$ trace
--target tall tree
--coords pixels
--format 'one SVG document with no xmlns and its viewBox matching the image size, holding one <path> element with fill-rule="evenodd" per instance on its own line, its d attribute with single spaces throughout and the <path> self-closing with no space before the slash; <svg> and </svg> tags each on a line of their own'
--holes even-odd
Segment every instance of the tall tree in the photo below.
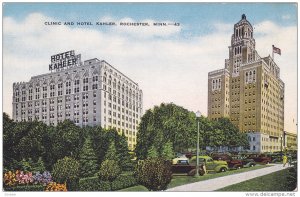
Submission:
<svg viewBox="0 0 300 197">
<path fill-rule="evenodd" d="M 113 141 L 111 141 L 111 142 L 104 158 L 104 160 L 111 160 L 118 161 L 119 163 L 119 158 L 117 156 L 117 151 L 115 146 L 115 142 Z"/>
<path fill-rule="evenodd" d="M 166 160 L 170 160 L 174 158 L 174 154 L 172 144 L 171 142 L 167 142 L 163 147 L 161 155 L 161 157 L 165 158 Z"/>
<path fill-rule="evenodd" d="M 123 135 L 118 135 L 117 140 L 115 141 L 117 153 L 117 155 L 119 159 L 120 166 L 122 169 L 123 170 L 127 170 L 132 167 L 131 161 L 130 159 L 130 155 L 129 153 L 127 139 L 124 133 L 121 134 Z"/>
<path fill-rule="evenodd" d="M 160 106 L 156 106 L 152 109 L 146 111 L 145 115 L 141 118 L 141 122 L 139 128 L 136 150 L 137 156 L 140 159 L 145 159 L 151 146 L 155 146 L 160 154 L 163 147 L 167 142 L 171 142 L 175 152 L 188 150 L 187 149 L 192 146 L 195 146 L 196 138 L 196 118 L 194 113 L 174 104 L 166 104 L 162 103 Z"/>
<path fill-rule="evenodd" d="M 87 138 L 86 138 L 85 142 L 79 156 L 80 170 L 80 176 L 83 177 L 89 177 L 94 176 L 98 169 L 97 160 L 97 158 L 94 150 L 92 146 L 92 143 L 89 137 Z"/>
<path fill-rule="evenodd" d="M 52 134 L 52 150 L 54 154 L 52 155 L 53 157 L 54 162 L 67 156 L 77 159 L 79 158 L 79 154 L 84 142 L 84 136 L 81 128 L 77 126 L 72 122 L 69 120 L 65 120 L 64 122 L 60 123 L 56 126 L 55 130 Z"/>
<path fill-rule="evenodd" d="M 157 158 L 159 156 L 157 150 L 154 146 L 151 146 L 149 150 L 148 149 L 147 158 Z"/>
</svg>

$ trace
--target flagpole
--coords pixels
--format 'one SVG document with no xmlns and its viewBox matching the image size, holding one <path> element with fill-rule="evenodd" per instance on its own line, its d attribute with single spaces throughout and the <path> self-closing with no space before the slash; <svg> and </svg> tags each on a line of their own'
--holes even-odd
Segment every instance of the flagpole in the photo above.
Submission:
<svg viewBox="0 0 300 197">
<path fill-rule="evenodd" d="M 274 62 L 274 45 L 272 45 L 272 58 Z"/>
</svg>

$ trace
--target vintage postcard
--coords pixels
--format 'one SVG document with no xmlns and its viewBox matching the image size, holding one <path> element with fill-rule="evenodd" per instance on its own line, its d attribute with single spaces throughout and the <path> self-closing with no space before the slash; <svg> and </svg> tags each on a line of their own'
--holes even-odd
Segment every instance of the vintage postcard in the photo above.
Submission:
<svg viewBox="0 0 300 197">
<path fill-rule="evenodd" d="M 14 195 L 23 192 L 29 193 L 58 191 L 65 194 L 75 191 L 88 192 L 92 195 L 106 191 L 132 192 L 136 191 L 185 192 L 211 192 L 220 196 L 227 192 L 244 192 L 246 196 L 260 195 L 265 196 L 277 195 L 294 196 L 297 191 L 297 98 L 298 2 L 278 3 L 174 3 L 91 3 L 76 2 L 64 3 L 4 2 L 2 19 L 3 97 L 3 122 L 2 191 L 7 195 Z"/>
</svg>

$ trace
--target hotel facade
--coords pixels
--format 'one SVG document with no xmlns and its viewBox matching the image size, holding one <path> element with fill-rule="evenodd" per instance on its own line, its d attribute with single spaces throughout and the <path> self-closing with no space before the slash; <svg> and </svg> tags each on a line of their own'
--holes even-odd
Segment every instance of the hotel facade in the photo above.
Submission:
<svg viewBox="0 0 300 197">
<path fill-rule="evenodd" d="M 143 93 L 138 84 L 119 71 L 104 60 L 92 59 L 81 62 L 81 55 L 75 55 L 74 51 L 67 52 L 51 56 L 51 63 L 49 66 L 50 73 L 31 77 L 30 82 L 17 82 L 13 84 L 13 119 L 16 121 L 31 121 L 36 120 L 41 121 L 49 125 L 55 125 L 67 119 L 71 120 L 77 125 L 81 127 L 88 126 L 100 126 L 106 129 L 112 128 L 117 130 L 119 134 L 124 133 L 128 140 L 128 147 L 134 150 L 136 143 L 137 130 L 143 111 Z"/>
<path fill-rule="evenodd" d="M 284 98 L 285 84 L 280 78 L 280 69 L 272 57 L 260 57 L 255 48 L 255 43 L 253 27 L 243 14 L 241 20 L 233 26 L 234 31 L 231 40 L 231 46 L 229 46 L 229 58 L 225 60 L 225 68 L 208 73 L 208 118 L 212 120 L 217 120 L 218 118 L 225 117 L 229 118 L 234 125 L 239 128 L 240 131 L 248 134 L 251 152 L 269 152 L 280 151 L 284 133 Z"/>
</svg>

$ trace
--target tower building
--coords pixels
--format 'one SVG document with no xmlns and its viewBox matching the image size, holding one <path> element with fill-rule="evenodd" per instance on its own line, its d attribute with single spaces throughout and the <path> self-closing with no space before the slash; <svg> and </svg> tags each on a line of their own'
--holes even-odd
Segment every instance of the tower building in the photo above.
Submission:
<svg viewBox="0 0 300 197">
<path fill-rule="evenodd" d="M 229 47 L 229 58 L 225 60 L 225 68 L 208 73 L 208 118 L 212 120 L 216 120 L 221 117 L 228 117 L 234 125 L 238 127 L 241 132 L 247 133 L 250 144 L 250 151 L 255 152 L 269 152 L 280 151 L 281 143 L 284 127 L 284 84 L 280 77 L 280 69 L 271 56 L 261 58 L 255 48 L 254 30 L 252 26 L 243 14 L 241 20 L 234 25 L 233 32 L 231 39 L 231 44 Z"/>
<path fill-rule="evenodd" d="M 135 147 L 138 127 L 142 113 L 143 107 L 143 101 L 142 103 L 143 94 L 138 84 L 108 63 L 106 61 L 95 58 L 81 62 L 81 55 L 75 55 L 75 51 L 66 52 L 51 56 L 51 63 L 49 66 L 50 73 L 34 76 L 27 82 L 18 82 L 13 84 L 13 119 L 16 121 L 31 121 L 35 120 L 42 121 L 48 125 L 56 125 L 66 119 L 72 120 L 79 127 L 100 125 L 103 128 L 108 129 L 113 128 L 117 130 L 120 134 L 124 133 L 128 140 L 128 145 L 131 150 Z"/>
</svg>

